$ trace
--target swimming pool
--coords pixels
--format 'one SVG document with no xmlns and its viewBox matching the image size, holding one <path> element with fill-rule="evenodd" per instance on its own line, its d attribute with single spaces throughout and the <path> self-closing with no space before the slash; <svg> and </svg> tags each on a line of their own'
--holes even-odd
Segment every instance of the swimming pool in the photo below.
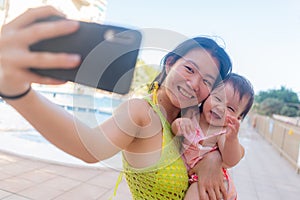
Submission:
<svg viewBox="0 0 300 200">
<path fill-rule="evenodd" d="M 28 156 L 37 159 L 48 160 L 46 161 L 61 163 L 69 165 L 74 165 L 90 167 L 108 167 L 116 169 L 121 169 L 121 155 L 119 154 L 109 159 L 96 164 L 88 164 L 70 155 L 65 153 L 54 146 L 50 143 L 42 136 L 20 115 L 10 106 L 1 100 L 0 105 L 0 150 L 9 152 L 24 156 Z M 111 116 L 112 110 L 122 102 L 122 99 L 112 98 L 108 96 L 95 97 L 90 95 L 74 94 L 59 92 L 40 92 L 45 96 L 62 107 L 85 123 L 91 127 L 94 127 Z"/>
</svg>

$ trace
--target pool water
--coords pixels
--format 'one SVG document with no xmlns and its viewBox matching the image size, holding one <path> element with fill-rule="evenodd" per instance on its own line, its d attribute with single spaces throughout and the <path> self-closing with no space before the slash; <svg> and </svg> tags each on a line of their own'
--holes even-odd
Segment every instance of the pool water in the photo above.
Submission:
<svg viewBox="0 0 300 200">
<path fill-rule="evenodd" d="M 49 161 L 61 163 L 69 165 L 75 165 L 91 167 L 108 167 L 116 169 L 121 169 L 121 157 L 120 153 L 109 159 L 96 164 L 88 164 L 70 155 L 65 153 L 54 146 L 50 143 L 42 136 L 20 115 L 11 107 L 2 100 L 0 103 L 0 148 L 1 150 L 21 155 Z M 43 94 L 52 101 L 59 105 L 88 125 L 88 126 L 93 127 L 110 117 L 112 112 L 122 101 L 121 99 L 114 99 L 106 96 L 100 97 L 95 97 L 87 95 L 82 95 L 62 93 L 44 92 Z"/>
</svg>

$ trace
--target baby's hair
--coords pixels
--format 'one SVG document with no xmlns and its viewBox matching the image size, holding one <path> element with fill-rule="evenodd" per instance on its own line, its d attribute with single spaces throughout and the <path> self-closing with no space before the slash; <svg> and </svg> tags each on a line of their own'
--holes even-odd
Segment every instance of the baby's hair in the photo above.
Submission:
<svg viewBox="0 0 300 200">
<path fill-rule="evenodd" d="M 231 73 L 224 81 L 224 84 L 229 83 L 231 84 L 233 88 L 235 93 L 237 92 L 241 101 L 243 97 L 249 98 L 245 109 L 241 114 L 241 118 L 244 119 L 250 110 L 253 104 L 254 100 L 254 92 L 253 87 L 250 81 L 244 77 L 235 73 Z"/>
<path fill-rule="evenodd" d="M 235 73 L 230 73 L 222 82 L 215 85 L 214 89 L 218 87 L 227 83 L 231 84 L 234 90 L 234 92 L 239 94 L 239 100 L 242 100 L 244 96 L 245 97 L 249 99 L 248 100 L 245 110 L 241 113 L 241 116 L 240 116 L 242 120 L 244 119 L 250 110 L 253 104 L 254 100 L 254 92 L 253 87 L 250 81 L 244 77 Z M 203 111 L 203 106 L 207 98 L 206 98 L 199 107 L 199 112 L 202 113 Z"/>
</svg>

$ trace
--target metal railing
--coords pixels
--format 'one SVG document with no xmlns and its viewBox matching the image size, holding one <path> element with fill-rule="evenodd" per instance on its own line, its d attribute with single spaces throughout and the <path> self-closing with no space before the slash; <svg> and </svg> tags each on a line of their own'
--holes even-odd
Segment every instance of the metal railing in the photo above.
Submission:
<svg viewBox="0 0 300 200">
<path fill-rule="evenodd" d="M 260 135 L 261 135 L 276 148 L 283 157 L 284 157 L 295 167 L 298 174 L 300 173 L 300 127 L 291 123 L 282 120 L 277 117 L 269 117 L 256 114 L 250 114 L 250 118 L 252 125 Z"/>
</svg>

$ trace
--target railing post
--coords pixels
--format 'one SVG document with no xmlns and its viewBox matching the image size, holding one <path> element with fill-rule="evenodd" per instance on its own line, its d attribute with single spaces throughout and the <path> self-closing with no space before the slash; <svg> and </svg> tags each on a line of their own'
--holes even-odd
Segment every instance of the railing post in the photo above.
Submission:
<svg viewBox="0 0 300 200">
<path fill-rule="evenodd" d="M 299 145 L 298 156 L 297 165 L 296 163 L 297 169 L 297 174 L 299 174 L 300 172 L 300 142 Z"/>
<path fill-rule="evenodd" d="M 288 132 L 286 130 L 288 129 L 284 128 L 284 130 L 282 140 L 280 147 L 280 154 L 281 156 L 283 151 L 284 153 L 283 149 L 285 141 L 286 132 Z"/>
</svg>

